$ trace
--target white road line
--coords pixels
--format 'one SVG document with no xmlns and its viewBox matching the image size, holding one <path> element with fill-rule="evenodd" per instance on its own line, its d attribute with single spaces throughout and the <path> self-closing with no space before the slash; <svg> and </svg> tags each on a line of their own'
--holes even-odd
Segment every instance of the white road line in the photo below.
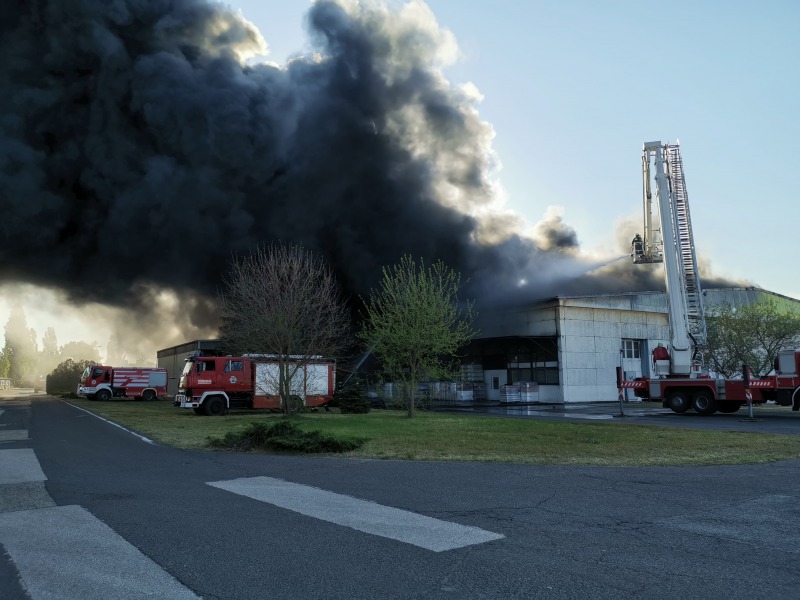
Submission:
<svg viewBox="0 0 800 600">
<path fill-rule="evenodd" d="M 61 400 L 70 406 L 77 409 L 82 411 L 103 421 L 116 427 L 117 427 L 149 444 L 154 444 L 156 443 L 146 437 L 132 431 L 110 420 L 104 418 L 96 414 L 75 405 L 69 402 Z"/>
<path fill-rule="evenodd" d="M 312 517 L 368 533 L 396 540 L 436 552 L 440 552 L 499 539 L 506 536 L 474 527 L 457 524 L 308 486 L 268 477 L 255 477 L 207 483 L 209 485 Z"/>
<path fill-rule="evenodd" d="M 0 539 L 17 568 L 25 587 L 33 600 L 53 600 L 67 598 L 79 598 L 83 600 L 131 600 L 144 598 L 170 600 L 199 600 L 197 596 L 149 558 L 82 507 L 78 506 L 62 506 L 0 514 Z"/>
<path fill-rule="evenodd" d="M 0 451 L 0 484 L 15 484 L 40 481 L 45 481 L 47 478 L 41 468 L 33 449 L 6 449 Z"/>
<path fill-rule="evenodd" d="M 12 429 L 10 430 L 7 429 L 0 431 L 0 442 L 15 441 L 21 441 L 28 440 L 28 430 L 24 429 Z"/>
</svg>

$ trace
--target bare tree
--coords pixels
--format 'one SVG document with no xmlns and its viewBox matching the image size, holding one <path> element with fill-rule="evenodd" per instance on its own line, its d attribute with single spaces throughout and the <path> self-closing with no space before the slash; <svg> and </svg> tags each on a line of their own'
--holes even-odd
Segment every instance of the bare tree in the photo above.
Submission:
<svg viewBox="0 0 800 600">
<path fill-rule="evenodd" d="M 326 263 L 301 246 L 276 244 L 265 248 L 259 247 L 254 254 L 234 260 L 220 296 L 221 333 L 232 349 L 239 353 L 265 354 L 274 356 L 278 366 L 273 384 L 279 391 L 284 412 L 289 415 L 296 410 L 293 390 L 302 389 L 302 382 L 294 382 L 295 376 L 306 372 L 305 366 L 318 357 L 335 358 L 350 342 L 350 326 L 349 315 L 333 273 Z"/>
</svg>

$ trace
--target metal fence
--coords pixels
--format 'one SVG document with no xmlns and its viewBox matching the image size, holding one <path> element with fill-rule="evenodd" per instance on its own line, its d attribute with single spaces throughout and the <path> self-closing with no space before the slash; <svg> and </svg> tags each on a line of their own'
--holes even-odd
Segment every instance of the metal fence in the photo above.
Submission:
<svg viewBox="0 0 800 600">
<path fill-rule="evenodd" d="M 418 406 L 425 407 L 467 405 L 486 400 L 485 387 L 482 383 L 464 382 L 446 382 L 437 381 L 433 382 L 422 382 L 417 385 L 415 400 Z M 409 397 L 406 386 L 402 383 L 391 382 L 379 384 L 367 385 L 367 395 L 372 401 L 373 405 L 383 405 L 388 408 L 405 406 Z"/>
</svg>

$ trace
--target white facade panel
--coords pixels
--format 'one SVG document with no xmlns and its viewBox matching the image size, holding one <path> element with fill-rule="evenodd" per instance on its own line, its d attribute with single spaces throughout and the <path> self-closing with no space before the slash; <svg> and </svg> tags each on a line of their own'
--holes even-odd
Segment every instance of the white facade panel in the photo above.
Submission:
<svg viewBox="0 0 800 600">
<path fill-rule="evenodd" d="M 564 320 L 571 320 L 594 321 L 594 313 L 596 309 L 588 308 L 581 308 L 570 306 L 566 306 L 562 312 Z"/>
<path fill-rule="evenodd" d="M 634 311 L 628 310 L 630 311 L 620 311 L 617 316 L 617 319 L 619 323 L 647 325 L 648 321 L 648 317 L 649 313 Z"/>
<path fill-rule="evenodd" d="M 539 385 L 539 403 L 564 403 L 563 389 L 561 385 Z"/>
<path fill-rule="evenodd" d="M 564 390 L 565 403 L 572 403 L 595 402 L 602 400 L 599 396 L 597 385 L 573 385 Z"/>
<path fill-rule="evenodd" d="M 561 322 L 560 333 L 564 336 L 575 336 L 594 337 L 595 333 L 594 328 L 594 322 L 589 320 L 566 320 Z"/>
<path fill-rule="evenodd" d="M 668 318 L 667 314 L 651 313 L 647 313 L 646 316 L 648 325 L 667 326 L 668 328 Z"/>
<path fill-rule="evenodd" d="M 598 370 L 604 373 L 610 372 L 614 373 L 617 366 L 619 366 L 620 358 L 619 348 L 608 349 L 607 347 L 603 349 L 599 349 L 595 355 L 596 356 L 595 365 Z M 598 378 L 598 380 L 602 380 L 602 378 Z"/>
<path fill-rule="evenodd" d="M 594 321 L 593 324 L 594 336 L 599 337 L 620 338 L 621 327 L 621 323 L 617 322 L 603 321 Z"/>
<path fill-rule="evenodd" d="M 636 323 L 621 323 L 619 333 L 621 339 L 645 339 L 649 337 L 649 331 L 648 325 Z"/>
<path fill-rule="evenodd" d="M 560 340 L 563 346 L 561 349 L 564 352 L 595 352 L 596 350 L 594 336 L 573 336 L 567 337 L 565 334 Z"/>
<path fill-rule="evenodd" d="M 563 356 L 564 364 L 564 369 L 593 369 L 597 368 L 597 353 L 577 352 L 565 352 Z"/>
<path fill-rule="evenodd" d="M 564 378 L 562 384 L 566 390 L 568 386 L 577 385 L 595 385 L 597 381 L 597 370 L 594 368 L 571 368 L 563 370 Z"/>
<path fill-rule="evenodd" d="M 565 318 L 561 323 L 561 341 L 564 351 L 561 356 L 563 360 L 561 386 L 565 403 L 609 401 L 617 400 L 616 377 L 616 368 L 621 364 L 622 358 L 621 352 L 623 339 L 646 340 L 640 347 L 640 352 L 649 348 L 646 342 L 653 322 L 660 324 L 666 322 L 666 315 L 649 312 L 660 308 L 646 305 L 647 298 L 637 298 L 635 304 L 642 310 L 636 311 L 630 309 L 634 302 L 624 300 L 619 303 L 609 302 L 600 303 L 595 309 L 587 308 L 581 310 L 571 307 L 564 310 Z M 642 364 L 641 357 L 625 359 L 627 365 L 634 364 L 639 371 Z M 578 315 L 584 318 L 581 322 L 568 317 Z M 606 305 L 612 305 L 615 309 L 608 309 Z"/>
<path fill-rule="evenodd" d="M 594 318 L 594 322 L 605 322 L 614 323 L 618 324 L 621 319 L 621 315 L 620 317 L 622 311 L 618 310 L 604 309 L 599 309 L 595 311 Z"/>
<path fill-rule="evenodd" d="M 595 338 L 595 352 L 599 354 L 602 353 L 612 353 L 614 354 L 619 353 L 621 346 L 621 337 L 617 336 L 615 337 L 609 337 Z"/>
</svg>

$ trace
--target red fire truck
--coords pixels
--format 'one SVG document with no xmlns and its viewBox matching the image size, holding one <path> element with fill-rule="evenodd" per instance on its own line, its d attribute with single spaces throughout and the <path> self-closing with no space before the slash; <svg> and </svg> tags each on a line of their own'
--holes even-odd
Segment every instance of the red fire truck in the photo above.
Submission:
<svg viewBox="0 0 800 600">
<path fill-rule="evenodd" d="M 653 355 L 653 377 L 642 377 L 632 381 L 623 380 L 621 368 L 617 367 L 617 386 L 621 394 L 623 389 L 633 389 L 637 398 L 660 399 L 664 407 L 683 414 L 691 408 L 699 415 L 736 412 L 746 403 L 760 403 L 771 400 L 796 411 L 800 409 L 800 350 L 786 349 L 778 353 L 773 374 L 751 379 L 748 369 L 743 366 L 743 378 L 726 379 L 710 377 L 701 360 L 707 338 L 702 291 L 699 278 L 680 149 L 678 144 L 663 144 L 659 141 L 646 143 L 643 150 L 644 210 L 644 236 L 637 234 L 632 241 L 631 255 L 635 264 L 663 263 L 666 280 L 670 337 L 668 353 Z M 659 219 L 654 218 L 654 200 L 651 188 L 654 179 Z"/>
<path fill-rule="evenodd" d="M 86 368 L 81 376 L 77 391 L 78 395 L 91 399 L 106 401 L 113 397 L 131 397 L 138 400 L 153 400 L 166 395 L 167 387 L 167 371 L 162 368 L 114 367 L 99 365 L 94 365 Z"/>
<path fill-rule="evenodd" d="M 791 406 L 796 412 L 800 407 L 800 351 L 794 350 L 779 351 L 776 363 L 778 367 L 774 374 L 758 378 L 747 377 L 732 379 L 712 378 L 706 375 L 698 375 L 693 377 L 667 376 L 649 378 L 645 377 L 630 381 L 621 380 L 621 370 L 618 369 L 618 388 L 623 389 L 633 389 L 636 396 L 645 399 L 661 399 L 663 406 L 681 414 L 691 408 L 700 415 L 709 415 L 715 412 L 728 413 L 737 412 L 746 402 L 761 403 L 771 400 L 782 406 Z"/>
<path fill-rule="evenodd" d="M 273 355 L 261 355 L 227 356 L 221 357 L 194 355 L 187 358 L 181 375 L 178 393 L 175 397 L 173 404 L 182 408 L 192 408 L 197 415 L 222 416 L 230 408 L 280 409 L 282 405 L 279 391 L 280 371 L 280 361 Z M 293 357 L 288 362 L 288 370 L 291 375 L 290 394 L 306 407 L 317 407 L 328 403 L 333 397 L 335 378 L 335 362 L 316 356 L 312 357 Z"/>
</svg>

